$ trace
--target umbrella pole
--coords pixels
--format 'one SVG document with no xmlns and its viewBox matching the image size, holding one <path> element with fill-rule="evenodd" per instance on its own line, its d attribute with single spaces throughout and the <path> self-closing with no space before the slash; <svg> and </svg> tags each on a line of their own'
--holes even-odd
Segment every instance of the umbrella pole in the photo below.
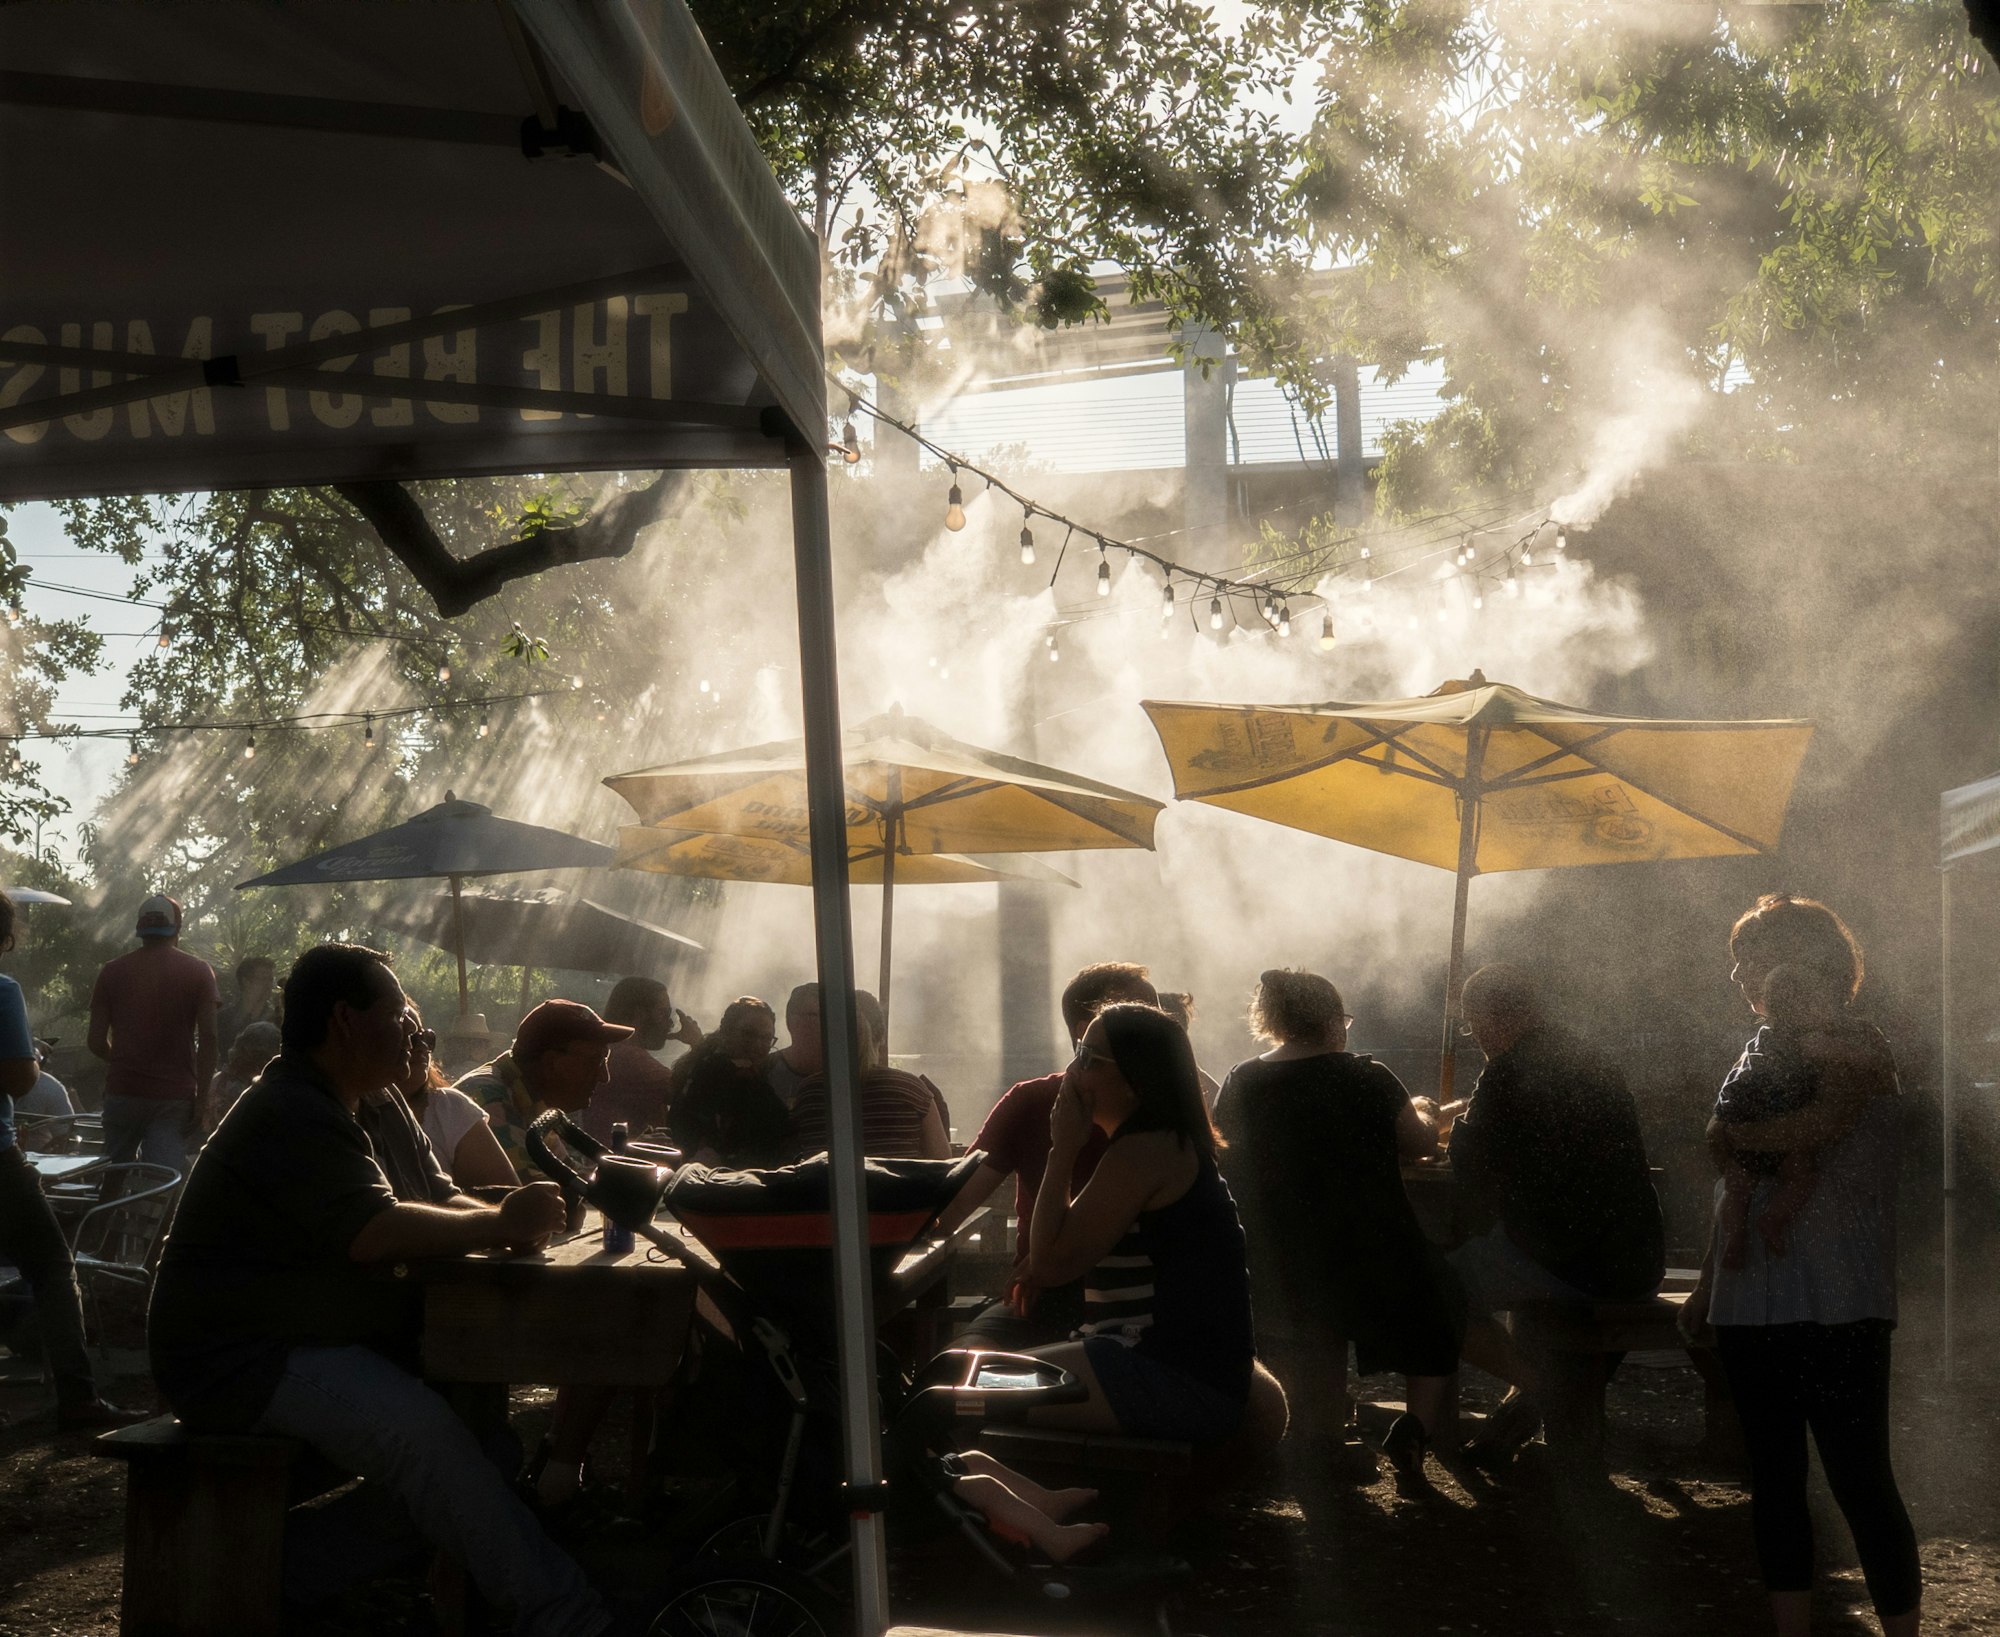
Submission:
<svg viewBox="0 0 2000 1637">
<path fill-rule="evenodd" d="M 860 1124 L 846 814 L 824 437 L 792 428 L 786 442 L 790 475 L 813 902 L 828 1091 L 830 1184 L 833 1221 L 832 1263 L 839 1363 L 842 1461 L 854 1569 L 854 1637 L 878 1637 L 888 1624 L 881 1448 L 870 1255 Z"/>
<path fill-rule="evenodd" d="M 902 814 L 900 769 L 891 768 L 887 776 L 887 801 L 883 818 L 883 869 L 881 923 L 879 955 L 878 996 L 882 1011 L 884 1038 L 881 1045 L 886 1055 L 887 1045 L 892 961 L 893 895 L 896 850 L 900 837 Z"/>
<path fill-rule="evenodd" d="M 1486 730 L 1475 726 L 1468 733 L 1466 776 L 1460 792 L 1460 832 L 1453 919 L 1444 1010 L 1438 1100 L 1441 1105 L 1454 1099 L 1456 1055 L 1470 879 L 1476 870 L 1481 771 L 1486 741 Z"/>
<path fill-rule="evenodd" d="M 453 929 L 458 981 L 459 1015 L 461 1021 L 469 1015 L 469 999 L 464 948 L 461 895 L 461 877 L 455 874 L 449 877 L 453 908 Z"/>
</svg>

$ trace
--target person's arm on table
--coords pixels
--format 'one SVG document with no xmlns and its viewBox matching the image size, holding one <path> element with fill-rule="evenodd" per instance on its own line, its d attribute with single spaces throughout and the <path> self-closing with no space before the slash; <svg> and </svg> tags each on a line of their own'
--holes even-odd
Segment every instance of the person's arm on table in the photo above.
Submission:
<svg viewBox="0 0 2000 1637">
<path fill-rule="evenodd" d="M 948 1235 L 966 1222 L 992 1195 L 1007 1178 L 1009 1172 L 995 1168 L 991 1162 L 983 1160 L 938 1217 L 936 1231 Z"/>
<path fill-rule="evenodd" d="M 350 1260 L 365 1263 L 393 1262 L 494 1248 L 533 1249 L 563 1227 L 566 1213 L 562 1195 L 553 1183 L 531 1183 L 516 1189 L 494 1208 L 457 1196 L 443 1206 L 398 1203 L 374 1214 L 349 1244 Z"/>
<path fill-rule="evenodd" d="M 1399 1157 L 1407 1161 L 1428 1158 L 1438 1153 L 1436 1105 L 1432 1098 L 1407 1099 L 1397 1112 L 1395 1129 Z"/>
</svg>

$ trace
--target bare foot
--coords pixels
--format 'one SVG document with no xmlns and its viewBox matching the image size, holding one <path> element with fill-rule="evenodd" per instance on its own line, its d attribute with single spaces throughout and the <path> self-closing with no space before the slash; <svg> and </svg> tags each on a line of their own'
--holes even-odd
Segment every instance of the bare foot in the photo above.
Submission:
<svg viewBox="0 0 2000 1637">
<path fill-rule="evenodd" d="M 1109 1525 L 1104 1523 L 1057 1524 L 1052 1522 L 1047 1527 L 1033 1529 L 1034 1544 L 1056 1564 L 1067 1563 L 1080 1552 L 1102 1540 L 1109 1532 Z"/>
<path fill-rule="evenodd" d="M 1056 1523 L 1062 1523 L 1097 1500 L 1100 1492 L 1095 1488 L 1073 1487 L 1056 1490 L 1042 1490 L 1038 1505 Z"/>
</svg>

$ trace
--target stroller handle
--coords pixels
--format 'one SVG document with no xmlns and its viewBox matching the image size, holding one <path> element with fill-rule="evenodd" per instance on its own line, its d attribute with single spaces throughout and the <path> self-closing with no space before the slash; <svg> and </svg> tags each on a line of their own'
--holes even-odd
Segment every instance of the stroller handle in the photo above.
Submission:
<svg viewBox="0 0 2000 1637">
<path fill-rule="evenodd" d="M 587 1194 L 588 1182 L 568 1161 L 549 1147 L 547 1138 L 552 1133 L 560 1137 L 565 1146 L 594 1160 L 603 1156 L 605 1148 L 560 1110 L 551 1108 L 535 1118 L 524 1133 L 524 1145 L 537 1166 L 560 1187 L 566 1203 L 572 1210 Z"/>
</svg>

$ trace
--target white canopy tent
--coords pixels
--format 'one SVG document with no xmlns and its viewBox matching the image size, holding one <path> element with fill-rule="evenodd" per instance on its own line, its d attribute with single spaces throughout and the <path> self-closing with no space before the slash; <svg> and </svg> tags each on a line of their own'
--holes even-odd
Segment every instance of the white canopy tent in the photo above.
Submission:
<svg viewBox="0 0 2000 1637">
<path fill-rule="evenodd" d="M 835 1258 L 861 1633 L 884 1626 L 872 1321 L 853 1070 L 852 976 L 827 510 L 818 248 L 790 209 L 681 0 L 132 0 L 9 0 L 0 19 L 0 500 L 572 470 L 731 466 L 785 468 L 791 475 L 819 978 L 838 1004 L 825 1017 L 834 1088 Z"/>
</svg>

